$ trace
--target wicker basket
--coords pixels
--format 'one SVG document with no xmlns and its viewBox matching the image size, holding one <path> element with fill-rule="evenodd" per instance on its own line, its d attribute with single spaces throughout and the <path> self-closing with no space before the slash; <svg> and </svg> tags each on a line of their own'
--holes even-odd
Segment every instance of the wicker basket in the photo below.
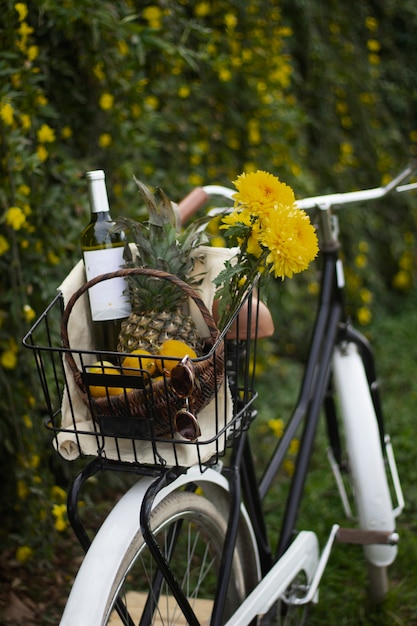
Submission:
<svg viewBox="0 0 417 626">
<path fill-rule="evenodd" d="M 204 356 L 193 360 L 197 383 L 189 399 L 190 405 L 196 414 L 209 404 L 216 394 L 224 379 L 224 343 L 218 340 L 220 334 L 210 313 L 202 300 L 188 284 L 176 277 L 166 272 L 144 268 L 131 268 L 101 275 L 85 283 L 73 295 L 68 302 L 63 314 L 61 328 L 63 348 L 69 350 L 65 355 L 81 398 L 88 407 L 94 419 L 104 431 L 111 418 L 112 422 L 112 435 L 117 436 L 117 418 L 136 418 L 138 437 L 146 436 L 171 437 L 175 434 L 172 423 L 173 417 L 183 403 L 171 389 L 168 378 L 157 380 L 150 379 L 142 388 L 131 389 L 132 377 L 118 377 L 117 386 L 124 388 L 124 393 L 112 396 L 108 395 L 94 399 L 89 392 L 86 380 L 86 367 L 82 365 L 78 366 L 70 349 L 79 354 L 79 346 L 70 346 L 70 339 L 68 333 L 68 322 L 75 303 L 89 288 L 102 281 L 118 277 L 127 277 L 131 275 L 142 275 L 169 281 L 185 292 L 195 303 L 209 331 L 209 336 L 205 338 Z M 114 384 L 114 377 L 107 376 L 107 385 Z M 120 427 L 122 430 L 124 421 L 120 419 Z M 120 354 L 121 360 L 126 355 Z M 119 436 L 125 436 L 122 431 Z"/>
</svg>

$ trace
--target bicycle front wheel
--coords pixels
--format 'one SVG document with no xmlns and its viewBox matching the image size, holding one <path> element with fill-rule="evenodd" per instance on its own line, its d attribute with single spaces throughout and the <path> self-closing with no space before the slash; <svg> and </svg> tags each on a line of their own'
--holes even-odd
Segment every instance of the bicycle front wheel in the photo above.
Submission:
<svg viewBox="0 0 417 626">
<path fill-rule="evenodd" d="M 183 491 L 178 491 L 170 494 L 156 507 L 151 516 L 151 527 L 161 551 L 189 601 L 200 624 L 209 624 L 212 611 L 227 524 L 225 517 L 213 503 L 200 495 Z M 110 594 L 106 602 L 103 624 L 111 626 L 130 625 L 142 623 L 159 625 L 186 624 L 184 617 L 166 582 L 158 579 L 157 566 L 139 530 L 126 552 L 115 575 Z M 230 617 L 256 582 L 256 567 L 253 546 L 241 537 L 238 542 L 233 561 L 223 621 Z M 148 615 L 144 622 L 140 621 L 145 608 Z"/>
</svg>

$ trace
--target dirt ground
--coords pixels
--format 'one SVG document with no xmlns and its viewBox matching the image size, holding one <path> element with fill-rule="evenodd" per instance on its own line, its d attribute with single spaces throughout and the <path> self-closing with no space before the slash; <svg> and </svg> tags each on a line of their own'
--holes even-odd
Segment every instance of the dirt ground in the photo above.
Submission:
<svg viewBox="0 0 417 626">
<path fill-rule="evenodd" d="M 78 568 L 81 558 L 81 550 L 74 540 L 63 539 L 62 543 L 55 552 L 52 562 L 47 564 L 28 563 L 22 565 L 15 560 L 12 553 L 6 551 L 0 554 L 0 625 L 5 626 L 47 626 L 51 624 L 57 625 L 61 616 L 74 574 Z"/>
</svg>

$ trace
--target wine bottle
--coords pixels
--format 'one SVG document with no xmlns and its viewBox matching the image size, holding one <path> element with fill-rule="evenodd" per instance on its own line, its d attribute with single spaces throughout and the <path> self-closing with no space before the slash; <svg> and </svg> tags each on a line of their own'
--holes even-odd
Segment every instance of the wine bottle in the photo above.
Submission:
<svg viewBox="0 0 417 626">
<path fill-rule="evenodd" d="M 124 266 L 123 251 L 125 243 L 125 236 L 123 232 L 112 232 L 114 222 L 111 218 L 105 182 L 105 173 L 101 170 L 87 172 L 86 176 L 87 180 L 91 212 L 90 222 L 81 234 L 81 245 L 87 281 L 99 275 L 118 270 Z M 116 351 L 118 334 L 120 329 L 121 320 L 129 315 L 131 311 L 126 279 L 122 277 L 99 282 L 88 290 L 88 294 L 93 325 L 93 341 L 97 350 L 103 350 Z"/>
</svg>

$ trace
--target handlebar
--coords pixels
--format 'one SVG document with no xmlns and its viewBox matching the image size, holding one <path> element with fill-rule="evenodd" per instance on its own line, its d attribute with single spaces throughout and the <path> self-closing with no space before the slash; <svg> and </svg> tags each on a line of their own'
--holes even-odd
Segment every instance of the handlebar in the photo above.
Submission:
<svg viewBox="0 0 417 626">
<path fill-rule="evenodd" d="M 412 183 L 401 185 L 399 184 L 410 178 L 413 173 L 417 172 L 417 161 L 413 161 L 397 176 L 385 186 L 351 192 L 339 193 L 316 196 L 295 201 L 297 206 L 302 209 L 325 208 L 336 207 L 344 205 L 351 205 L 361 202 L 375 200 L 386 196 L 393 191 L 400 193 L 406 192 L 417 189 L 417 183 Z M 232 200 L 236 191 L 224 186 L 216 185 L 207 185 L 207 186 L 195 188 L 180 202 L 178 206 L 181 222 L 184 223 L 213 196 L 220 196 L 228 200 Z"/>
</svg>

